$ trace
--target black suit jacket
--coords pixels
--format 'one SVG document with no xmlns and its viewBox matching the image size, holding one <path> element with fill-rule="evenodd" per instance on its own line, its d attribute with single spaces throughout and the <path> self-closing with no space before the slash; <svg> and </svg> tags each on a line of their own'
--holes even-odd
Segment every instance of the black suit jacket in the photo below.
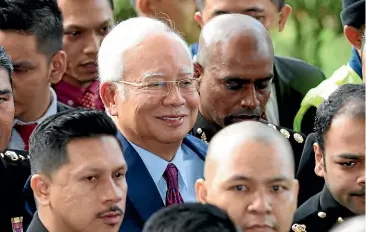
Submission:
<svg viewBox="0 0 366 232">
<path fill-rule="evenodd" d="M 302 204 L 311 197 L 321 191 L 324 185 L 324 178 L 317 176 L 314 171 L 315 165 L 315 155 L 313 145 L 315 142 L 315 134 L 311 133 L 306 139 L 302 155 L 300 161 L 298 169 L 296 175 L 296 179 L 298 179 L 300 185 L 300 189 L 298 199 L 298 204 L 300 205 Z"/>
<path fill-rule="evenodd" d="M 322 81 L 326 79 L 321 70 L 301 60 L 293 58 L 287 57 L 275 56 L 274 65 L 274 80 L 276 91 L 278 106 L 279 110 L 280 126 L 288 128 L 293 128 L 294 119 L 297 113 L 300 108 L 301 102 L 304 97 L 309 90 L 319 85 Z M 304 116 L 302 123 L 302 130 L 301 132 L 307 135 L 313 132 L 316 108 L 310 108 Z"/>
<path fill-rule="evenodd" d="M 297 172 L 297 169 L 303 149 L 305 138 L 306 140 L 306 135 L 301 133 L 297 133 L 294 131 L 281 126 L 274 125 L 268 122 L 263 120 L 259 120 L 259 122 L 263 123 L 269 126 L 278 131 L 287 138 L 291 145 L 294 153 L 295 167 Z M 209 143 L 216 133 L 222 129 L 221 127 L 210 122 L 204 119 L 200 113 L 198 113 L 197 121 L 190 133 L 191 134 L 207 143 Z"/>
<path fill-rule="evenodd" d="M 24 205 L 25 199 L 23 195 L 23 188 L 25 183 L 27 179 L 30 174 L 30 167 L 28 154 L 26 151 L 14 150 L 8 150 L 0 154 L 0 223 L 0 232 L 12 232 L 14 227 L 18 226 L 15 224 L 23 225 L 23 222 L 27 221 L 29 222 L 31 218 L 27 216 Z M 17 224 L 17 219 L 19 221 Z"/>
<path fill-rule="evenodd" d="M 40 220 L 38 214 L 39 213 L 35 213 L 31 223 L 29 226 L 29 229 L 28 227 L 27 232 L 48 232 L 48 231 Z"/>
<path fill-rule="evenodd" d="M 356 215 L 340 204 L 334 199 L 326 186 L 324 186 L 323 190 L 319 193 L 315 195 L 308 200 L 296 210 L 294 217 L 294 224 L 306 226 L 306 232 L 327 232 L 334 226 L 338 223 L 340 223 L 346 218 L 351 217 Z"/>
</svg>

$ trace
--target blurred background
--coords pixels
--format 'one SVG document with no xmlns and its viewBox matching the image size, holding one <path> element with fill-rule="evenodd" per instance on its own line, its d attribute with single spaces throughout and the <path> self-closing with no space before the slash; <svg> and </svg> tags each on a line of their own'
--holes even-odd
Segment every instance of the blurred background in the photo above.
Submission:
<svg viewBox="0 0 366 232">
<path fill-rule="evenodd" d="M 342 7 L 341 3 L 335 5 L 333 0 L 287 0 L 286 2 L 292 6 L 293 11 L 285 29 L 281 34 L 277 34 L 273 36 L 275 49 L 277 55 L 281 55 L 295 57 L 306 61 L 321 68 L 327 77 L 330 77 L 334 71 L 347 62 L 351 54 L 351 46 L 346 40 L 343 34 L 343 30 L 340 19 L 340 12 Z M 130 5 L 129 0 L 114 0 L 115 4 L 115 15 L 117 22 L 136 15 L 134 11 Z"/>
</svg>

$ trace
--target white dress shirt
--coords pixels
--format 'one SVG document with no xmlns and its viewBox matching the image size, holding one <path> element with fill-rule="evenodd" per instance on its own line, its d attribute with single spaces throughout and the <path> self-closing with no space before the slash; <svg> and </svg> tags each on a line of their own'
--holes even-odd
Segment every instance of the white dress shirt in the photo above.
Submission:
<svg viewBox="0 0 366 232">
<path fill-rule="evenodd" d="M 13 125 L 12 134 L 10 142 L 8 146 L 9 149 L 13 149 L 22 150 L 24 149 L 24 143 L 20 135 L 16 130 L 14 127 L 16 124 L 23 125 L 37 123 L 38 125 L 44 121 L 47 118 L 57 113 L 57 96 L 54 90 L 51 87 L 50 92 L 51 90 L 51 104 L 46 112 L 42 117 L 37 120 L 33 122 L 29 122 L 25 123 L 17 119 L 14 120 Z"/>
<path fill-rule="evenodd" d="M 268 121 L 275 125 L 279 126 L 280 125 L 279 114 L 278 104 L 275 85 L 272 81 L 271 88 L 271 92 L 270 97 L 266 105 L 265 111 L 266 115 Z"/>
<path fill-rule="evenodd" d="M 192 151 L 190 151 L 188 147 L 183 145 L 179 149 L 173 159 L 170 163 L 174 164 L 178 170 L 178 177 L 179 191 L 185 203 L 186 202 L 196 202 L 196 195 L 194 186 L 197 179 L 203 178 L 204 161 L 197 155 Z M 167 184 L 163 176 L 164 173 L 169 162 L 168 162 L 154 154 L 130 142 L 143 161 L 159 192 L 162 200 L 166 205 L 166 200 Z"/>
</svg>

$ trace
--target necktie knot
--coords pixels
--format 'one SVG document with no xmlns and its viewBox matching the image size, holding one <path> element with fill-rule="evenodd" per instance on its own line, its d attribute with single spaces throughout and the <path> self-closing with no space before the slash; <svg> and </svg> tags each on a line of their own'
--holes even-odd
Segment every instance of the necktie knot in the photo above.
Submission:
<svg viewBox="0 0 366 232">
<path fill-rule="evenodd" d="M 22 125 L 18 124 L 14 126 L 15 130 L 18 132 L 22 139 L 24 143 L 24 150 L 28 151 L 29 147 L 29 138 L 33 131 L 37 126 L 37 123 L 29 123 L 31 124 L 26 124 Z"/>
<path fill-rule="evenodd" d="M 170 163 L 169 163 L 163 175 L 163 177 L 166 181 L 167 182 L 167 186 L 168 190 L 175 189 L 179 189 L 178 178 L 178 170 L 176 166 L 174 164 Z"/>
</svg>

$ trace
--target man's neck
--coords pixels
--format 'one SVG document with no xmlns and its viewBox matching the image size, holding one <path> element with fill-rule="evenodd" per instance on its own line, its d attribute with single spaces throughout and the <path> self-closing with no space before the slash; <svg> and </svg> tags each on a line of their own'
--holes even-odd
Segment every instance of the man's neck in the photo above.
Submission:
<svg viewBox="0 0 366 232">
<path fill-rule="evenodd" d="M 86 88 L 90 86 L 94 81 L 95 80 L 85 81 L 79 81 L 75 78 L 69 75 L 65 74 L 62 78 L 62 81 L 64 81 L 69 84 L 80 88 Z"/>
<path fill-rule="evenodd" d="M 45 98 L 43 98 L 44 101 L 40 104 L 35 104 L 34 107 L 25 112 L 21 115 L 16 115 L 16 119 L 20 120 L 20 121 L 25 123 L 29 122 L 33 122 L 39 120 L 42 116 L 46 114 L 47 111 L 52 103 L 51 92 L 49 91 Z"/>
</svg>

